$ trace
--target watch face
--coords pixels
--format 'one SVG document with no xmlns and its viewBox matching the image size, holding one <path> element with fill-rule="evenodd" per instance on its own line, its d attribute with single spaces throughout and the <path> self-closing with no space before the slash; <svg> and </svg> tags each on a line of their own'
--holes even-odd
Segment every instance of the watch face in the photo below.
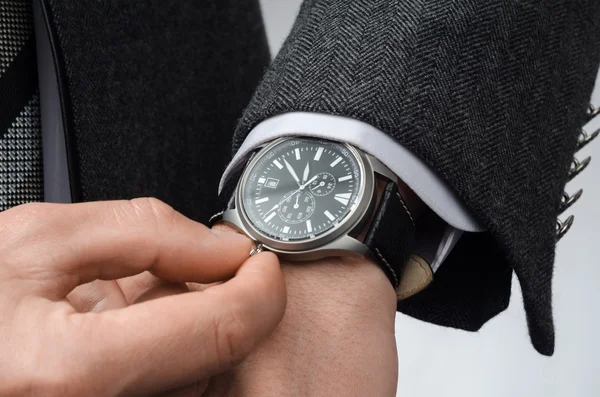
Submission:
<svg viewBox="0 0 600 397">
<path fill-rule="evenodd" d="M 260 152 L 251 164 L 242 183 L 241 195 L 243 211 L 254 228 L 267 237 L 280 241 L 295 241 L 311 239 L 328 233 L 347 218 L 355 210 L 363 190 L 363 173 L 362 160 L 348 147 L 342 144 L 326 141 L 294 138 L 282 141 Z"/>
</svg>

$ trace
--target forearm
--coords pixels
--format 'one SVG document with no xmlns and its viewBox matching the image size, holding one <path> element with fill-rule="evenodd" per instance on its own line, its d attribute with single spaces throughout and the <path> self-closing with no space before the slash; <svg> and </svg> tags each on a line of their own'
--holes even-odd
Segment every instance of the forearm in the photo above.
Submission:
<svg viewBox="0 0 600 397">
<path fill-rule="evenodd" d="M 251 395 L 292 396 L 304 395 L 353 396 L 395 396 L 397 374 L 397 354 L 394 335 L 394 323 L 396 303 L 395 294 L 383 272 L 373 263 L 367 260 L 352 260 L 337 258 L 306 265 L 284 265 L 289 305 L 285 317 L 273 336 L 246 363 L 238 384 Z"/>
<path fill-rule="evenodd" d="M 284 318 L 275 331 L 239 368 L 229 375 L 217 378 L 212 382 L 209 395 L 220 395 L 230 393 L 234 395 L 289 396 L 307 395 L 354 396 L 394 396 L 397 382 L 397 354 L 394 335 L 394 324 L 396 305 L 395 292 L 386 276 L 374 262 L 365 258 L 329 258 L 321 261 L 282 264 L 288 293 L 288 305 Z"/>
</svg>

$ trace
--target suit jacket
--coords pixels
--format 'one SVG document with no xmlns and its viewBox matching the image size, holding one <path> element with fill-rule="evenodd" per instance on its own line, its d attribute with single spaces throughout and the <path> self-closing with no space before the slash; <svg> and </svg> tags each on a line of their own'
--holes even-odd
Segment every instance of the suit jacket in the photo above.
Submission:
<svg viewBox="0 0 600 397">
<path fill-rule="evenodd" d="M 123 1 L 35 0 L 44 9 L 60 85 L 73 200 L 100 200 L 150 195 L 159 197 L 193 219 L 206 220 L 215 209 L 218 178 L 230 157 L 229 143 L 238 117 L 249 102 L 233 138 L 234 152 L 250 130 L 261 121 L 284 112 L 303 111 L 340 115 L 361 120 L 381 129 L 423 159 L 444 178 L 488 231 L 464 236 L 425 292 L 399 304 L 399 311 L 441 325 L 474 331 L 508 306 L 513 269 L 520 280 L 533 345 L 543 354 L 553 354 L 554 336 L 551 306 L 551 285 L 559 205 L 600 60 L 600 3 L 596 0 L 460 0 L 456 1 L 410 0 L 306 0 L 283 48 L 258 85 L 270 59 L 258 4 L 256 0 L 179 1 Z"/>
<path fill-rule="evenodd" d="M 63 112 L 72 201 L 88 201 L 153 196 L 161 199 L 195 220 L 206 221 L 217 210 L 217 182 L 230 158 L 231 139 L 236 123 L 270 60 L 270 56 L 258 2 L 253 0 L 227 0 L 211 1 L 177 0 L 117 1 L 33 0 L 34 7 L 40 7 L 51 43 Z M 40 65 L 45 69 L 54 65 Z"/>
<path fill-rule="evenodd" d="M 306 0 L 291 34 L 259 86 L 236 131 L 233 149 L 239 147 L 247 133 L 260 121 L 284 112 L 301 111 L 341 115 L 364 121 L 386 132 L 427 162 L 445 179 L 474 215 L 487 227 L 488 233 L 465 235 L 441 268 L 428 290 L 398 305 L 400 311 L 437 324 L 475 331 L 509 304 L 512 270 L 517 274 L 522 290 L 531 339 L 538 352 L 552 355 L 554 344 L 551 293 L 557 215 L 579 133 L 584 122 L 600 59 L 600 3 L 596 0 L 484 0 L 435 1 L 421 0 Z"/>
</svg>

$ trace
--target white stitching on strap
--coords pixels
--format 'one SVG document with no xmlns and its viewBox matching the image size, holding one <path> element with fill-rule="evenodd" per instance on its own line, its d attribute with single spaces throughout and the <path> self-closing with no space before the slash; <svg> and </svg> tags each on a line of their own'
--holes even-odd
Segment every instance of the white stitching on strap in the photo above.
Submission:
<svg viewBox="0 0 600 397">
<path fill-rule="evenodd" d="M 394 283 L 394 288 L 397 288 L 399 285 L 399 281 L 397 276 L 395 272 L 391 266 L 383 256 L 379 250 L 380 249 L 375 248 L 375 251 L 379 257 L 391 272 L 394 278 L 395 285 Z"/>
<path fill-rule="evenodd" d="M 208 224 L 209 222 L 209 226 L 216 218 L 223 216 L 224 212 L 225 211 L 220 211 L 222 212 L 219 212 L 210 217 Z"/>
<path fill-rule="evenodd" d="M 413 225 L 413 227 L 416 227 L 416 225 L 413 217 L 412 214 L 405 203 L 405 202 L 400 194 L 400 193 L 397 192 L 397 195 L 403 207 L 407 213 Z"/>
</svg>

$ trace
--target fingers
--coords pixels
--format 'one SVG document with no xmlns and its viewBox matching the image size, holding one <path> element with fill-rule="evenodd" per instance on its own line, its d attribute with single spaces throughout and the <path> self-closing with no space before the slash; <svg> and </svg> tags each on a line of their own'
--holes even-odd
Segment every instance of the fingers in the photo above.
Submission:
<svg viewBox="0 0 600 397">
<path fill-rule="evenodd" d="M 95 281 L 79 286 L 72 291 L 67 297 L 72 306 L 79 312 L 101 312 L 107 310 L 122 308 L 128 306 L 125 296 L 116 281 L 112 280 L 106 281 L 100 279 Z"/>
<path fill-rule="evenodd" d="M 117 280 L 117 282 L 121 289 L 126 300 L 129 305 L 166 296 L 189 292 L 189 290 L 185 283 L 175 283 L 163 280 L 148 272 Z"/>
<path fill-rule="evenodd" d="M 231 277 L 247 257 L 252 245 L 250 240 L 238 234 L 213 232 L 205 226 L 188 219 L 160 201 L 153 199 L 137 199 L 130 201 L 98 202 L 67 205 L 47 204 L 24 205 L 0 214 L 0 237 L 6 237 L 0 251 L 0 279 L 16 279 L 29 282 L 28 291 L 42 289 L 37 292 L 53 298 L 62 298 L 76 286 L 97 279 L 110 280 L 129 276 L 149 270 L 161 278 L 175 282 L 193 281 L 198 282 L 212 282 Z"/>
<path fill-rule="evenodd" d="M 197 380 L 228 369 L 245 357 L 254 347 L 272 331 L 282 318 L 286 302 L 285 286 L 277 258 L 272 253 L 262 253 L 247 260 L 234 278 L 225 283 L 202 292 L 192 292 L 149 301 L 120 310 L 102 313 L 74 314 L 79 320 L 90 324 L 80 327 L 91 331 L 89 336 L 81 336 L 87 341 L 84 356 L 99 362 L 93 367 L 106 371 L 98 378 L 109 379 L 120 379 L 123 383 L 124 395 L 154 393 L 188 385 Z"/>
</svg>

